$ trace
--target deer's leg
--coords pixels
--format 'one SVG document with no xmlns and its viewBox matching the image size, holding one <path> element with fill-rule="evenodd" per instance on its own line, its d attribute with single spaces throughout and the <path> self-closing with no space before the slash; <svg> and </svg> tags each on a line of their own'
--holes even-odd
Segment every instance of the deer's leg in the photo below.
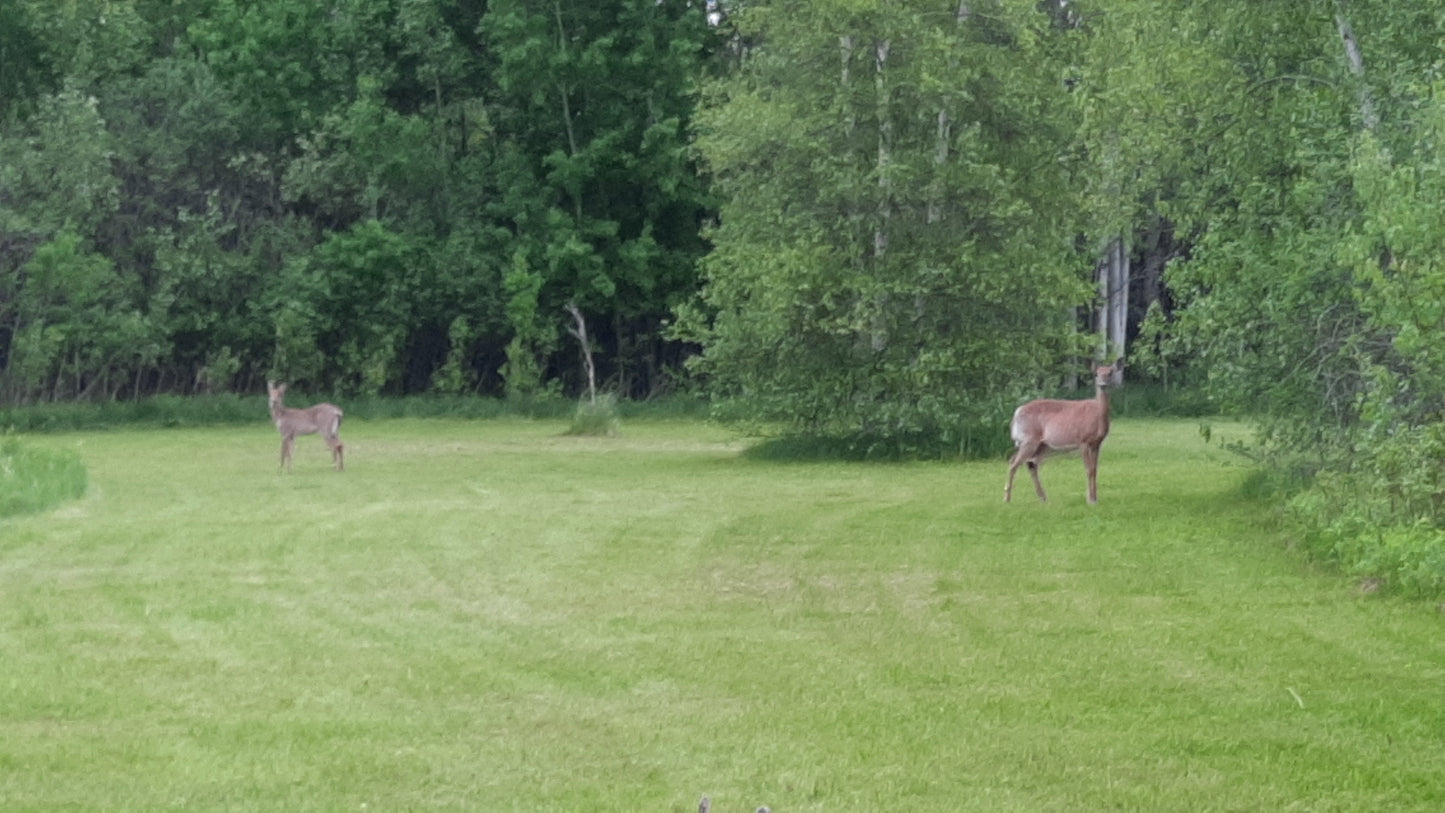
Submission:
<svg viewBox="0 0 1445 813">
<path fill-rule="evenodd" d="M 1020 446 L 1016 451 L 1015 455 L 1011 458 L 1008 471 L 1005 495 L 1005 503 L 1011 502 L 1011 497 L 1015 476 L 1018 468 L 1022 462 L 1022 456 L 1023 450 Z"/>
<path fill-rule="evenodd" d="M 1037 485 L 1038 481 L 1036 471 L 1036 465 L 1032 459 L 1037 456 L 1041 448 L 1041 444 L 1020 443 L 1017 448 L 1015 455 L 1011 458 L 1005 494 L 1005 502 L 1010 502 L 1015 476 L 1018 468 L 1026 461 Z M 1042 494 L 1041 486 L 1038 486 L 1040 493 Z"/>
<path fill-rule="evenodd" d="M 337 471 L 344 471 L 344 444 L 336 436 L 332 436 L 325 439 L 327 443 L 331 448 L 334 466 Z"/>
<path fill-rule="evenodd" d="M 281 450 L 281 466 L 283 470 L 289 471 L 291 468 L 292 450 L 294 445 L 294 436 L 283 436 L 283 440 Z"/>
<path fill-rule="evenodd" d="M 1041 502 L 1047 502 L 1047 498 L 1040 479 L 1039 470 L 1044 458 L 1042 454 L 1038 454 L 1028 461 L 1027 466 L 1035 486 L 1037 494 Z"/>
<path fill-rule="evenodd" d="M 1097 470 L 1099 455 L 1099 447 L 1086 445 L 1081 450 L 1086 470 L 1088 484 L 1087 489 L 1087 501 L 1091 504 L 1097 504 Z"/>
</svg>

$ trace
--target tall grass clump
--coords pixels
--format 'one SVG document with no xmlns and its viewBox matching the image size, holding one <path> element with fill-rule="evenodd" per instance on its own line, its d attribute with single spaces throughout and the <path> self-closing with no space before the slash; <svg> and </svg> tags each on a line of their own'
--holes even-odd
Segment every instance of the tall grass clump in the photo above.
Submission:
<svg viewBox="0 0 1445 813">
<path fill-rule="evenodd" d="M 608 392 L 593 399 L 585 399 L 579 402 L 573 415 L 568 434 L 587 436 L 614 436 L 620 433 L 620 419 L 617 398 Z"/>
<path fill-rule="evenodd" d="M 26 448 L 13 438 L 0 439 L 0 518 L 43 511 L 67 500 L 78 498 L 86 492 L 88 481 L 87 470 L 79 457 L 72 453 Z"/>
</svg>

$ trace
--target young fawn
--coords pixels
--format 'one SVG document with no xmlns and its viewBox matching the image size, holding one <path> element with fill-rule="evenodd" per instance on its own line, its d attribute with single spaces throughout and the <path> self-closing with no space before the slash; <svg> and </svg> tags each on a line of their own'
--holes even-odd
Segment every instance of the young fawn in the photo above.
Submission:
<svg viewBox="0 0 1445 813">
<path fill-rule="evenodd" d="M 320 434 L 331 450 L 335 469 L 341 472 L 344 468 L 344 446 L 337 436 L 344 411 L 329 403 L 321 403 L 302 409 L 285 407 L 282 402 L 286 388 L 286 384 L 277 384 L 268 381 L 269 407 L 272 418 L 282 438 L 281 465 L 284 470 L 291 471 L 294 442 L 296 435 Z"/>
<path fill-rule="evenodd" d="M 1015 475 L 1020 465 L 1026 463 L 1041 501 L 1048 501 L 1039 476 L 1039 469 L 1045 458 L 1057 453 L 1079 449 L 1082 455 L 1087 475 L 1087 499 L 1090 504 L 1097 503 L 1097 471 L 1100 446 L 1109 433 L 1109 396 L 1107 391 L 1116 368 L 1122 369 L 1122 363 L 1095 367 L 1096 393 L 1094 399 L 1082 400 L 1038 399 L 1017 408 L 1010 424 L 1010 433 L 1017 449 L 1010 462 L 1004 502 L 1010 502 Z"/>
</svg>

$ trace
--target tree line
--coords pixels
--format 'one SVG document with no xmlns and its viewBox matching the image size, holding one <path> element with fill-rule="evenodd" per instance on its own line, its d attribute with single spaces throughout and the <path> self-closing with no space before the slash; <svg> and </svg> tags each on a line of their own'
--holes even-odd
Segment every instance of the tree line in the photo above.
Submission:
<svg viewBox="0 0 1445 813">
<path fill-rule="evenodd" d="M 673 307 L 696 290 L 695 265 L 707 246 L 698 228 L 713 204 L 687 138 L 698 85 L 717 36 L 702 9 L 685 2 L 562 2 L 398 0 L 128 0 L 99 4 L 6 0 L 0 23 L 0 397 L 15 403 L 171 392 L 253 390 L 269 375 L 337 392 L 530 394 L 577 385 L 578 348 L 562 341 L 563 308 L 571 302 L 585 313 L 610 386 L 641 397 L 666 389 L 687 349 L 663 331 Z"/>
<path fill-rule="evenodd" d="M 1312 480 L 1319 504 L 1297 501 L 1337 549 L 1379 523 L 1423 530 L 1390 543 L 1413 551 L 1445 519 L 1445 251 L 1441 37 L 1445 7 L 1374 0 L 898 0 L 587 0 L 119 0 L 98 4 L 8 0 L 0 8 L 0 392 L 6 403 L 257 389 L 268 376 L 335 393 L 578 394 L 590 380 L 627 398 L 697 386 L 722 413 L 888 445 L 983 450 L 1019 396 L 1063 382 L 1090 357 L 1129 354 L 1131 374 L 1196 388 L 1261 422 L 1253 454 Z"/>
</svg>

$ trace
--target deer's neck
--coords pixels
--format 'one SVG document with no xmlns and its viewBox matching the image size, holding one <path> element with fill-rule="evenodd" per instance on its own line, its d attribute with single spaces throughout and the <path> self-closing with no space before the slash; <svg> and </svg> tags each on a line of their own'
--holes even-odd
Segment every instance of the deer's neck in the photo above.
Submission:
<svg viewBox="0 0 1445 813">
<path fill-rule="evenodd" d="M 1109 423 L 1110 403 L 1110 396 L 1107 387 L 1096 384 L 1096 391 L 1095 399 L 1102 421 L 1106 427 Z"/>
</svg>

